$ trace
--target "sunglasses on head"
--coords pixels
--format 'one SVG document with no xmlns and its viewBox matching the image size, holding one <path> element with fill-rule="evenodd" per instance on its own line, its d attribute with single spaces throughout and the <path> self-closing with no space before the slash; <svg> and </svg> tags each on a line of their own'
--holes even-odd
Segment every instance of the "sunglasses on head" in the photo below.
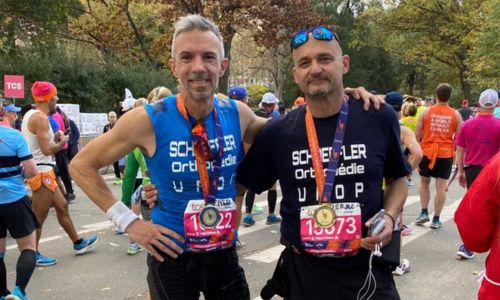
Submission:
<svg viewBox="0 0 500 300">
<path fill-rule="evenodd" d="M 330 41 L 336 39 L 340 43 L 338 37 L 332 29 L 323 26 L 319 26 L 309 30 L 303 30 L 298 32 L 292 37 L 291 42 L 291 46 L 292 50 L 296 49 L 308 41 L 308 34 L 311 33 L 316 40 Z"/>
</svg>

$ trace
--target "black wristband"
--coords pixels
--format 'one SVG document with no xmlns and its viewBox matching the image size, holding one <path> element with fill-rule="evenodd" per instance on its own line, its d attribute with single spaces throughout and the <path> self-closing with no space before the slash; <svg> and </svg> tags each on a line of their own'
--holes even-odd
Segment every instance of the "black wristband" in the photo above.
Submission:
<svg viewBox="0 0 500 300">
<path fill-rule="evenodd" d="M 393 228 L 395 224 L 395 220 L 394 217 L 390 214 L 388 212 L 384 211 L 384 215 L 385 215 L 389 216 L 393 223 Z"/>
</svg>

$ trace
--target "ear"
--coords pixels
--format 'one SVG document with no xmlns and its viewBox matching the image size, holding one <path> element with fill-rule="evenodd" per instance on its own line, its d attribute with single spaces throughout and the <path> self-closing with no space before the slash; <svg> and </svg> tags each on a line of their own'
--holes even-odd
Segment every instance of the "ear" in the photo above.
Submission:
<svg viewBox="0 0 500 300">
<path fill-rule="evenodd" d="M 295 83 L 298 84 L 298 81 L 296 77 L 296 68 L 295 65 L 292 69 L 292 73 L 294 80 Z"/>
<path fill-rule="evenodd" d="M 347 55 L 343 55 L 342 59 L 343 69 L 343 74 L 347 74 L 350 68 L 350 57 Z"/>
<path fill-rule="evenodd" d="M 229 66 L 229 59 L 227 58 L 223 58 L 221 61 L 221 67 L 219 73 L 219 77 L 222 77 L 224 74 L 226 70 Z"/>
<path fill-rule="evenodd" d="M 174 59 L 170 58 L 168 62 L 169 68 L 170 66 L 171 71 L 174 76 L 175 77 L 177 78 L 178 76 L 176 72 L 176 65 Z"/>
</svg>

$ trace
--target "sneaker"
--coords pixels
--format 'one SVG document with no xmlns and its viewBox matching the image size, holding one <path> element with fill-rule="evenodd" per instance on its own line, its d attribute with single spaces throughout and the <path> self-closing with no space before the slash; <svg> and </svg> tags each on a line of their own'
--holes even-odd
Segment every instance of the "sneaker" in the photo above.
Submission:
<svg viewBox="0 0 500 300">
<path fill-rule="evenodd" d="M 427 213 L 421 213 L 415 220 L 415 224 L 419 225 L 423 225 L 425 223 L 430 221 L 429 217 Z"/>
<path fill-rule="evenodd" d="M 134 255 L 144 250 L 144 248 L 140 246 L 140 245 L 134 242 L 130 243 L 128 248 L 127 250 L 127 254 L 130 255 Z"/>
<path fill-rule="evenodd" d="M 22 292 L 18 286 L 16 286 L 12 293 L 5 297 L 6 300 L 26 300 L 28 299 L 25 293 Z"/>
<path fill-rule="evenodd" d="M 67 193 L 65 196 L 66 200 L 69 202 L 71 202 L 75 200 L 76 199 L 76 195 L 75 197 L 74 193 Z"/>
<path fill-rule="evenodd" d="M 442 222 L 439 220 L 433 220 L 430 226 L 430 228 L 434 229 L 438 229 L 442 227 Z"/>
<path fill-rule="evenodd" d="M 266 223 L 268 225 L 276 224 L 281 222 L 281 217 L 279 216 L 274 215 L 276 214 L 269 214 L 267 218 Z"/>
<path fill-rule="evenodd" d="M 402 275 L 409 272 L 411 268 L 410 263 L 408 259 L 403 259 L 401 262 L 401 263 L 392 273 L 395 275 L 401 276 Z"/>
<path fill-rule="evenodd" d="M 88 238 L 82 238 L 80 243 L 76 244 L 74 244 L 74 250 L 76 255 L 80 255 L 85 253 L 93 247 L 94 247 L 97 242 L 98 238 L 94 235 L 95 236 L 91 236 Z"/>
<path fill-rule="evenodd" d="M 35 254 L 36 260 L 36 265 L 39 266 L 51 266 L 56 264 L 57 263 L 57 259 L 50 257 L 42 255 L 38 250 Z"/>
<path fill-rule="evenodd" d="M 471 259 L 475 256 L 473 252 L 469 250 L 463 245 L 462 244 L 459 248 L 459 249 L 456 254 L 457 254 L 458 257 L 464 259 Z"/>
<path fill-rule="evenodd" d="M 403 225 L 403 230 L 402 228 L 401 233 L 403 236 L 407 236 L 412 234 L 413 229 L 411 225 Z"/>
<path fill-rule="evenodd" d="M 114 185 L 121 185 L 123 183 L 122 179 L 117 178 L 117 180 L 116 178 L 113 182 Z"/>
<path fill-rule="evenodd" d="M 414 186 L 415 184 L 410 177 L 407 181 L 407 186 Z"/>
<path fill-rule="evenodd" d="M 9 295 L 12 293 L 8 290 L 6 290 L 6 296 L 2 296 L 1 295 L 0 300 L 5 300 L 8 294 Z"/>
<path fill-rule="evenodd" d="M 255 224 L 255 220 L 253 218 L 251 214 L 246 214 L 242 222 L 242 224 L 246 227 L 247 227 L 251 226 Z"/>
<path fill-rule="evenodd" d="M 247 244 L 243 242 L 238 239 L 236 241 L 236 248 L 239 249 L 244 248 L 246 245 Z"/>
</svg>

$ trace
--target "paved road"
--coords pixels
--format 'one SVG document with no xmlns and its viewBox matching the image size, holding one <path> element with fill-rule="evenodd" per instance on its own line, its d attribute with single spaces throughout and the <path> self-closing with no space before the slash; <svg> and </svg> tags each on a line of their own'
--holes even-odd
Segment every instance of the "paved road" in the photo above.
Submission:
<svg viewBox="0 0 500 300">
<path fill-rule="evenodd" d="M 30 299 L 70 299 L 74 300 L 87 299 L 143 299 L 147 288 L 145 279 L 146 273 L 145 252 L 130 257 L 126 253 L 128 242 L 126 235 L 117 235 L 112 231 L 112 227 L 97 207 L 76 187 L 77 200 L 70 207 L 71 214 L 78 231 L 84 235 L 95 234 L 99 235 L 99 244 L 89 253 L 82 256 L 74 256 L 70 241 L 58 224 L 53 210 L 50 214 L 45 225 L 40 249 L 45 254 L 59 258 L 58 265 L 49 267 L 37 267 L 27 290 Z M 442 217 L 444 224 L 443 229 L 435 230 L 424 227 L 417 227 L 412 235 L 404 238 L 403 257 L 410 259 L 412 267 L 411 272 L 395 279 L 402 299 L 417 300 L 452 300 L 475 299 L 477 286 L 475 273 L 483 269 L 485 255 L 478 255 L 474 260 L 460 261 L 455 260 L 455 254 L 460 241 L 452 216 L 464 192 L 455 182 L 451 187 Z M 265 226 L 265 214 L 256 215 L 257 224 L 248 228 L 241 228 L 240 237 L 248 245 L 239 251 L 241 265 L 244 267 L 251 290 L 252 299 L 257 299 L 261 288 L 272 273 L 281 248 L 278 242 L 279 232 L 279 225 Z M 410 187 L 410 194 L 405 209 L 405 218 L 409 221 L 413 220 L 419 212 L 418 186 Z M 15 278 L 15 265 L 18 253 L 12 241 L 8 241 L 9 246 L 6 258 L 9 286 L 13 286 Z M 266 196 L 264 193 L 256 199 L 258 205 L 267 209 Z M 112 181 L 110 177 L 106 180 L 116 196 L 120 195 L 120 186 L 112 186 Z M 418 182 L 418 175 L 414 175 L 414 179 Z"/>
</svg>

